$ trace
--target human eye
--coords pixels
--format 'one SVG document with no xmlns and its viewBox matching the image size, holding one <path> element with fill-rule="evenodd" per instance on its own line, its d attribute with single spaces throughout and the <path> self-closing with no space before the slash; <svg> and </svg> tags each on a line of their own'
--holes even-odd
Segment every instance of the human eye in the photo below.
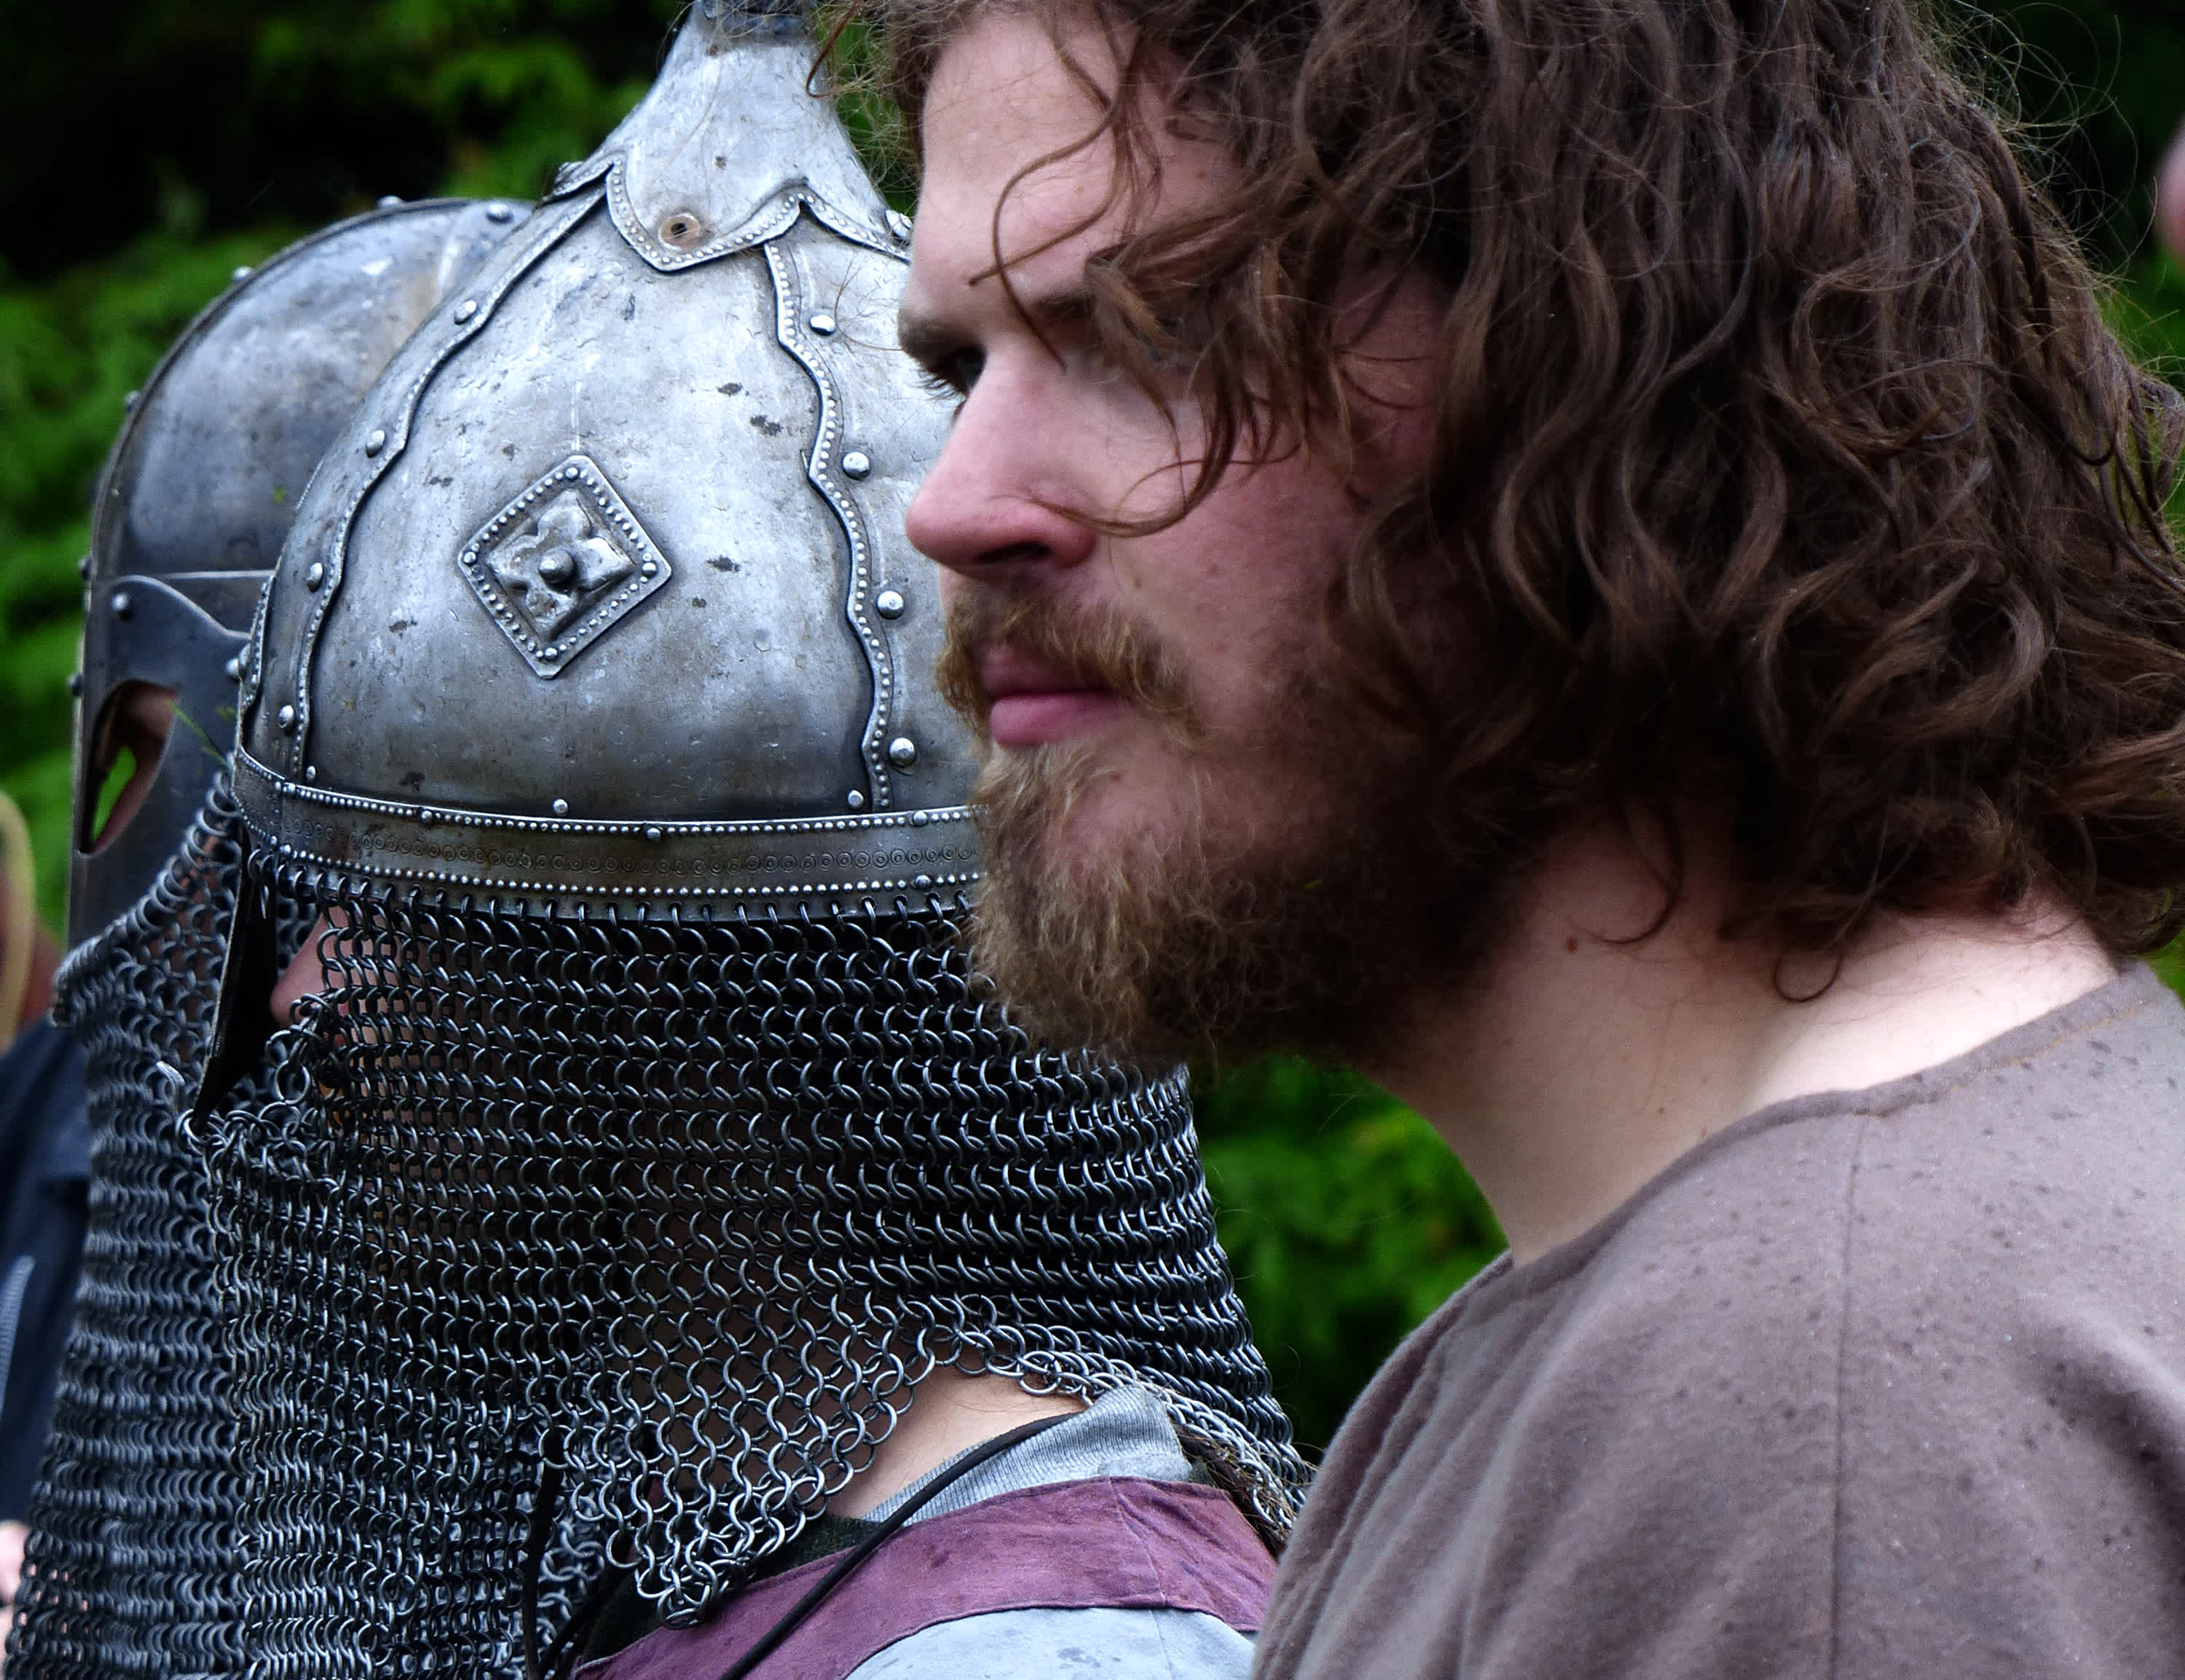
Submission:
<svg viewBox="0 0 2185 1680">
<path fill-rule="evenodd" d="M 1068 346 L 1069 360 L 1083 368 L 1087 377 L 1101 383 L 1127 385 L 1165 401 L 1185 396 L 1199 360 L 1197 348 L 1204 336 L 1193 331 L 1199 323 L 1188 307 L 1164 310 L 1142 294 L 1131 293 L 1118 300 L 1115 307 L 1087 307 L 1078 317 L 1063 325 L 1056 337 Z"/>
<path fill-rule="evenodd" d="M 1104 390 L 1109 400 L 1135 407 L 1143 404 L 1172 416 L 1192 404 L 1198 360 L 1188 345 L 1164 323 L 1148 324 L 1128 320 L 1101 324 L 1108 330 L 1087 332 L 1070 359 L 1087 384 Z"/>
<path fill-rule="evenodd" d="M 955 399 L 958 404 L 967 397 L 983 369 L 984 353 L 972 347 L 961 347 L 933 353 L 919 358 L 917 382 L 936 397 Z"/>
</svg>

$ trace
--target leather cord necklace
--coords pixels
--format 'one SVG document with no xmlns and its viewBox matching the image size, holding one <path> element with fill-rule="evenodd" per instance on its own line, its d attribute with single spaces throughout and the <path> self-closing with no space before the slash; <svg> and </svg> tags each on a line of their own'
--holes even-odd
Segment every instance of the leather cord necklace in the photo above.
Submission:
<svg viewBox="0 0 2185 1680">
<path fill-rule="evenodd" d="M 1025 1441 L 1069 1420 L 1073 1414 L 1034 1420 L 991 1439 L 970 1450 L 900 1505 L 795 1604 L 721 1677 L 721 1680 L 746 1680 L 761 1662 L 774 1653 L 849 1577 L 921 1509 L 954 1483 L 983 1465 Z"/>
</svg>

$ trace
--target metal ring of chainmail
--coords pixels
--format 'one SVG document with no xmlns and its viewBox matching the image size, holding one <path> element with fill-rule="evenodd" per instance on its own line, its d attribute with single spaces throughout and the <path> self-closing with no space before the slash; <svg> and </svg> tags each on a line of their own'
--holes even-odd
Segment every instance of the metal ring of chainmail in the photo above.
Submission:
<svg viewBox="0 0 2185 1680">
<path fill-rule="evenodd" d="M 273 1099 L 230 1111 L 212 1172 L 215 1219 L 234 1257 L 236 1391 L 246 1441 L 265 1443 L 243 1511 L 253 1602 L 320 1602 L 332 1629 L 299 1622 L 253 1651 L 262 1672 L 318 1672 L 313 1649 L 353 1637 L 327 1579 L 353 1576 L 380 1619 L 357 1643 L 367 1669 L 444 1665 L 451 1650 L 487 1650 L 505 1672 L 522 1645 L 512 1613 L 540 1454 L 558 1451 L 578 1531 L 612 1536 L 608 1554 L 672 1621 L 692 1621 L 812 1519 L 866 1460 L 935 1364 L 1009 1374 L 1030 1388 L 1092 1397 L 1124 1382 L 1156 1388 L 1182 1430 L 1241 1467 L 1267 1522 L 1287 1527 L 1302 1478 L 1218 1247 L 1181 1074 L 1155 1080 L 1031 1045 L 967 979 L 957 940 L 961 901 L 789 918 L 568 915 L 350 883 L 313 868 L 268 862 L 277 900 L 327 918 L 318 950 L 327 986 L 274 1041 Z"/>
<path fill-rule="evenodd" d="M 245 831 L 223 787 L 159 889 L 69 969 L 70 1018 L 94 1040 L 103 1197 L 134 1209 L 87 1265 L 87 1325 L 112 1314 L 103 1348 L 71 1353 L 14 1660 L 25 1674 L 519 1675 L 526 1634 L 550 1638 L 610 1560 L 673 1620 L 691 1621 L 814 1516 L 892 1426 L 918 1378 L 942 1362 L 1090 1398 L 1123 1382 L 1155 1389 L 1194 1448 L 1236 1466 L 1266 1524 L 1287 1528 L 1304 1478 L 1218 1247 L 1181 1075 L 1152 1079 L 1032 1046 L 967 979 L 956 940 L 960 901 L 787 918 L 582 917 L 364 885 L 260 857 L 289 953 L 319 917 L 327 993 L 305 1003 L 202 1139 L 177 1118 L 202 1058 Z M 569 1490 L 539 1573 L 538 1628 L 522 1626 L 526 1541 L 549 1464 Z M 115 1373 L 133 1363 L 143 1403 L 116 1410 Z M 129 1524 L 126 1556 L 103 1549 L 103 1516 Z"/>
<path fill-rule="evenodd" d="M 247 840 L 241 818 L 222 777 L 154 886 L 124 915 L 71 955 L 56 979 L 54 1018 L 84 1041 L 92 1169 L 85 1251 L 75 1320 L 60 1371 L 43 1470 L 27 1514 L 31 1533 L 7 1660 L 10 1680 L 36 1675 L 184 1677 L 240 1673 L 245 1663 L 243 1604 L 235 1565 L 242 1482 L 222 1331 L 231 1299 L 214 1251 L 205 1163 L 182 1119 L 205 1054 Z M 309 922 L 288 921 L 276 935 L 284 954 L 299 946 Z M 263 1070 L 237 1093 L 244 1102 L 270 1094 Z"/>
</svg>

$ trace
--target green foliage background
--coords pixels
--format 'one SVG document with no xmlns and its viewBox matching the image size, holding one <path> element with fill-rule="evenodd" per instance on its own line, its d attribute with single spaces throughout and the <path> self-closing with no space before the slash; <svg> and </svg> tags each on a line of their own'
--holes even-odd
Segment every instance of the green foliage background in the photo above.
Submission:
<svg viewBox="0 0 2185 1680">
<path fill-rule="evenodd" d="M 0 110 L 0 140 L 16 167 L 0 186 L 0 783 L 25 809 L 40 854 L 42 906 L 59 920 L 69 825 L 69 675 L 75 661 L 88 494 L 129 391 L 233 270 L 387 193 L 532 195 L 558 162 L 585 153 L 648 82 L 676 8 L 670 0 L 121 0 L 109 7 L 13 7 L 10 98 Z M 1357 1387 L 1396 1339 L 1500 1248 L 1499 1232 L 1477 1191 L 1420 1119 L 1356 1078 L 1273 1061 L 1202 1081 L 1200 1119 L 1222 1231 L 1278 1386 L 1309 1445 L 1323 1445 Z M 2185 276 L 2150 250 L 2145 235 L 2153 165 L 2185 108 L 2185 18 L 2174 0 L 1996 0 L 1948 14 L 1964 54 L 2021 119 L 2058 196 L 2116 281 L 2115 320 L 2140 351 L 2172 371 L 2185 354 Z"/>
</svg>

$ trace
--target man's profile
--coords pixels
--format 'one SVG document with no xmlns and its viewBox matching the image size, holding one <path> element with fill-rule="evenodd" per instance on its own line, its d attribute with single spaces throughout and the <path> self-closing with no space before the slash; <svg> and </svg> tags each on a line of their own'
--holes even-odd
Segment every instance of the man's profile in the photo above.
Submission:
<svg viewBox="0 0 2185 1680">
<path fill-rule="evenodd" d="M 1332 1450 L 1279 1582 L 1255 1672 L 1267 1675 L 2152 1674 L 2173 1666 L 2185 1627 L 2185 1011 L 2139 966 L 2185 919 L 2185 575 L 2161 517 L 2179 444 L 2176 396 L 2134 366 L 2103 322 L 2096 280 L 1992 116 L 1903 0 L 1330 5 L 884 0 L 875 8 L 924 170 L 902 339 L 961 405 L 908 529 L 948 575 L 944 685 L 986 742 L 977 959 L 1037 1027 L 1139 1054 L 1289 1048 L 1352 1061 L 1422 1111 L 1482 1183 L 1512 1250 L 1415 1335 L 1367 1391 Z"/>
</svg>

